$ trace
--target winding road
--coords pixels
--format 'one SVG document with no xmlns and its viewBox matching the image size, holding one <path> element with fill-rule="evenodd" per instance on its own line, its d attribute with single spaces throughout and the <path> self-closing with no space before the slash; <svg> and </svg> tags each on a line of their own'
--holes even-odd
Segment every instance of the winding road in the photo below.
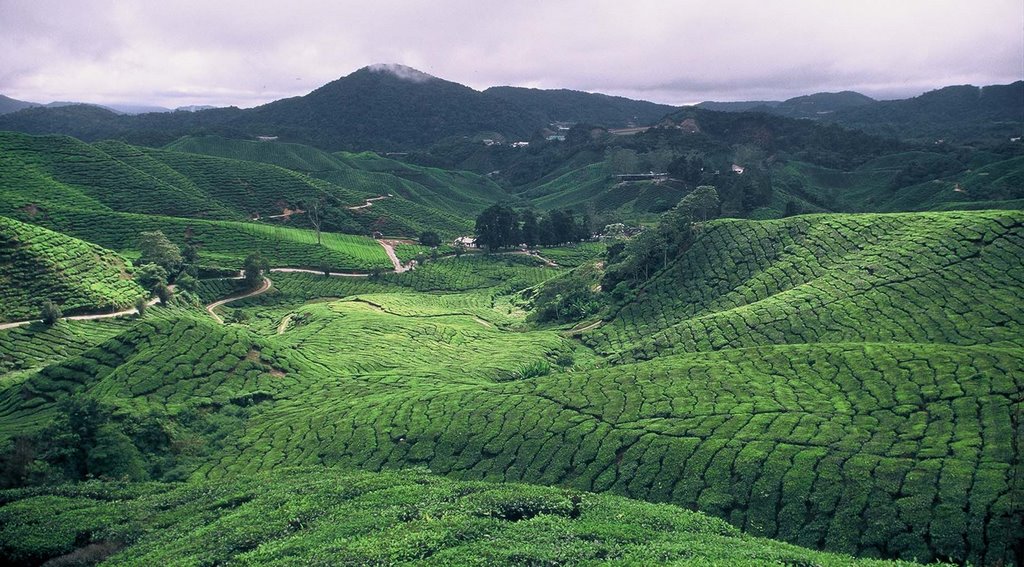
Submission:
<svg viewBox="0 0 1024 567">
<path fill-rule="evenodd" d="M 259 288 L 244 293 L 219 300 L 205 306 L 205 310 L 218 322 L 223 324 L 224 320 L 213 311 L 222 305 L 264 293 L 271 289 L 272 283 L 269 278 L 264 277 L 263 282 Z M 400 241 L 383 239 L 377 241 L 384 249 L 392 264 L 394 273 L 402 273 L 412 270 L 415 265 L 414 261 L 403 265 L 395 252 L 394 245 L 404 243 Z M 269 272 L 288 273 L 305 273 L 338 277 L 370 277 L 369 273 L 345 272 L 331 272 L 327 274 L 322 270 L 280 267 L 270 269 Z M 74 320 L 92 320 L 113 318 L 138 314 L 137 309 L 132 308 L 115 312 L 68 316 L 61 319 Z M 6 323 L 0 323 L 0 331 L 41 322 L 40 318 Z M 504 253 L 532 255 L 544 261 L 546 265 L 554 267 L 558 265 L 534 252 L 518 251 Z M 386 198 L 391 195 L 383 195 L 368 200 L 366 205 L 357 208 L 369 206 L 375 201 Z M 600 322 L 572 332 L 575 334 L 592 329 L 601 324 Z M 152 306 L 158 302 L 159 298 L 152 298 L 147 302 L 147 306 Z M 243 278 L 240 271 L 238 276 L 212 279 L 227 279 L 234 280 Z M 282 332 L 288 321 L 287 317 L 282 321 L 278 333 Z M 488 323 L 480 321 L 482 325 Z"/>
<path fill-rule="evenodd" d="M 268 278 L 264 276 L 261 286 L 253 290 L 248 291 L 244 293 L 219 300 L 206 306 L 206 311 L 218 322 L 223 325 L 224 321 L 220 316 L 216 314 L 214 310 L 219 307 L 228 303 L 262 294 L 269 290 L 272 286 L 272 281 Z"/>
<path fill-rule="evenodd" d="M 364 204 L 355 206 L 344 207 L 349 210 L 359 210 L 370 207 L 372 206 L 373 202 L 379 201 L 394 196 L 391 194 L 386 194 L 371 198 L 367 198 Z"/>
</svg>

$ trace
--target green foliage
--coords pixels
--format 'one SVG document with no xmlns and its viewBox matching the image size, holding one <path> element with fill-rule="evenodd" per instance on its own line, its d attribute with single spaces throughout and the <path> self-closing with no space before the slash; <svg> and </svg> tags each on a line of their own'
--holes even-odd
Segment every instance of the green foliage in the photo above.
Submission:
<svg viewBox="0 0 1024 567">
<path fill-rule="evenodd" d="M 326 232 L 322 234 L 323 246 L 317 246 L 314 231 L 255 223 L 212 221 L 143 215 L 99 213 L 89 211 L 61 210 L 51 212 L 44 218 L 35 217 L 32 221 L 115 250 L 131 253 L 136 233 L 146 230 L 161 230 L 174 242 L 182 244 L 192 242 L 199 250 L 200 261 L 206 266 L 240 268 L 248 251 L 257 250 L 275 267 L 290 267 L 318 269 L 326 265 L 337 271 L 370 270 L 376 267 L 385 268 L 391 264 L 381 247 L 370 238 Z"/>
<path fill-rule="evenodd" d="M 59 307 L 55 303 L 50 300 L 45 300 L 42 305 L 40 315 L 42 322 L 46 325 L 54 325 L 63 315 Z"/>
<path fill-rule="evenodd" d="M 174 294 L 172 289 L 166 284 L 161 283 L 157 284 L 153 290 L 154 294 L 159 298 L 161 305 L 167 305 L 172 298 Z"/>
<path fill-rule="evenodd" d="M 39 227 L 0 217 L 0 321 L 7 321 L 32 318 L 39 315 L 40 299 L 46 298 L 58 305 L 65 314 L 111 310 L 129 306 L 144 292 L 129 276 L 130 265 L 123 257 L 94 245 Z"/>
<path fill-rule="evenodd" d="M 517 484 L 499 486 L 481 482 L 455 481 L 417 471 L 379 472 L 345 472 L 321 466 L 247 475 L 226 482 L 196 481 L 179 484 L 147 484 L 97 483 L 40 490 L 7 492 L 0 513 L 9 520 L 0 527 L 0 552 L 13 561 L 38 563 L 103 541 L 116 552 L 108 561 L 118 565 L 148 565 L 165 563 L 286 565 L 327 563 L 360 565 L 375 564 L 459 565 L 553 564 L 578 565 L 599 563 L 758 566 L 768 564 L 837 566 L 911 565 L 815 552 L 741 534 L 725 522 L 673 506 L 636 502 L 621 497 Z"/>
<path fill-rule="evenodd" d="M 144 232 L 140 233 L 136 247 L 140 254 L 139 263 L 143 265 L 154 264 L 164 269 L 166 274 L 177 273 L 183 262 L 180 249 L 165 236 L 162 231 L 158 231 Z"/>
<path fill-rule="evenodd" d="M 439 246 L 441 243 L 441 239 L 439 235 L 435 232 L 430 231 L 426 231 L 420 234 L 419 241 L 421 245 L 431 247 L 433 248 Z"/>
<path fill-rule="evenodd" d="M 138 317 L 141 318 L 145 316 L 146 311 L 148 308 L 148 302 L 145 297 L 141 297 L 136 300 L 135 307 Z"/>
<path fill-rule="evenodd" d="M 603 299 L 597 290 L 599 286 L 599 274 L 592 268 L 580 268 L 562 276 L 549 280 L 540 286 L 532 296 L 533 308 L 532 318 L 538 322 L 552 322 L 565 323 L 581 320 L 595 313 L 603 307 Z"/>
<path fill-rule="evenodd" d="M 247 256 L 243 264 L 243 278 L 247 286 L 251 288 L 256 288 L 263 282 L 264 273 L 269 272 L 270 268 L 268 263 L 258 251 L 252 253 Z"/>
<path fill-rule="evenodd" d="M 163 267 L 154 263 L 147 263 L 142 265 L 136 272 L 135 279 L 143 289 L 151 290 L 155 289 L 158 285 L 166 285 L 168 282 L 168 271 Z"/>
</svg>

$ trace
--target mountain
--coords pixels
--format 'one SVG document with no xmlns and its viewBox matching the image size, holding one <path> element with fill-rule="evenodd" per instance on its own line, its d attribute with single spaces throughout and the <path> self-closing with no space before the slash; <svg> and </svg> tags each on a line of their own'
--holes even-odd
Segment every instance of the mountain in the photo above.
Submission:
<svg viewBox="0 0 1024 567">
<path fill-rule="evenodd" d="M 11 113 L 27 108 L 41 106 L 36 103 L 28 102 L 14 99 L 0 94 L 0 115 Z"/>
<path fill-rule="evenodd" d="M 979 87 L 968 85 L 947 87 L 904 100 L 880 101 L 870 104 L 841 109 L 825 118 L 840 124 L 874 133 L 931 142 L 940 139 L 952 142 L 978 140 L 1004 141 L 1024 134 L 1024 80 L 1010 84 Z"/>
<path fill-rule="evenodd" d="M 234 108 L 128 116 L 101 113 L 89 108 L 42 109 L 0 118 L 0 130 L 13 130 L 36 134 L 64 133 L 87 141 L 114 138 L 145 145 L 164 145 L 186 135 L 215 133 L 226 137 L 245 138 L 274 135 L 282 141 L 305 143 L 329 150 L 404 150 L 431 145 L 445 138 L 482 135 L 524 139 L 555 121 L 584 122 L 617 127 L 637 121 L 652 122 L 673 108 L 662 105 L 575 91 L 541 91 L 503 87 L 482 92 L 399 65 L 372 65 L 327 84 L 306 95 L 280 100 L 245 111 Z"/>
<path fill-rule="evenodd" d="M 871 133 L 902 139 L 933 142 L 939 139 L 951 142 L 967 142 L 976 141 L 999 142 L 1024 134 L 1024 80 L 1010 84 L 979 87 L 968 85 L 946 87 L 904 100 L 878 101 L 856 92 L 822 93 L 792 98 L 785 101 L 713 102 L 702 102 L 697 107 L 728 112 L 756 111 L 798 118 L 806 118 L 832 122 Z"/>
<path fill-rule="evenodd" d="M 865 95 L 851 91 L 825 92 L 791 98 L 784 101 L 752 101 L 718 102 L 708 101 L 700 103 L 696 106 L 704 109 L 728 112 L 763 112 L 795 118 L 819 118 L 823 115 L 835 112 L 839 110 L 871 104 L 877 101 Z"/>
<path fill-rule="evenodd" d="M 483 91 L 485 95 L 491 96 L 544 115 L 549 121 L 556 121 L 594 124 L 612 128 L 634 125 L 645 125 L 654 123 L 667 113 L 674 111 L 676 107 L 614 96 L 562 89 L 550 90 L 503 86 L 490 88 Z"/>
<path fill-rule="evenodd" d="M 148 113 L 158 113 L 171 112 L 171 109 L 162 106 L 131 104 L 107 104 L 102 106 L 118 113 L 132 115 Z"/>
</svg>

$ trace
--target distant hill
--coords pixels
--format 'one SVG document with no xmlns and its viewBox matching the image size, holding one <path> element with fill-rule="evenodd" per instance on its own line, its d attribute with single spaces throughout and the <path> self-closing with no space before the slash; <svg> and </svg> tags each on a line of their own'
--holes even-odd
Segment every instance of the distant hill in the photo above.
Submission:
<svg viewBox="0 0 1024 567">
<path fill-rule="evenodd" d="M 643 125 L 655 123 L 664 115 L 677 109 L 672 106 L 625 98 L 563 89 L 549 90 L 503 86 L 490 88 L 484 91 L 485 95 L 492 96 L 542 114 L 549 119 L 570 122 L 596 124 L 608 127 L 622 127 L 635 124 Z"/>
<path fill-rule="evenodd" d="M 824 92 L 796 97 L 782 101 L 750 101 L 720 102 L 708 101 L 700 103 L 696 106 L 701 108 L 726 112 L 763 112 L 795 118 L 820 118 L 824 115 L 848 108 L 863 106 L 876 102 L 874 99 L 853 91 L 844 91 L 840 92 Z"/>
<path fill-rule="evenodd" d="M 868 132 L 897 138 L 932 142 L 938 139 L 951 142 L 986 141 L 1005 141 L 1011 137 L 1021 136 L 1024 131 L 1024 80 L 1007 85 L 995 85 L 983 87 L 968 85 L 946 87 L 904 100 L 878 101 L 856 92 L 822 93 L 792 98 L 785 101 L 703 102 L 696 106 L 707 109 L 731 112 L 757 111 L 796 118 L 807 118 L 833 122 Z"/>
<path fill-rule="evenodd" d="M 234 108 L 124 116 L 99 112 L 95 108 L 73 107 L 54 109 L 40 108 L 0 118 L 0 130 L 12 130 L 35 134 L 66 134 L 88 141 L 115 138 L 138 144 L 160 146 L 186 135 L 213 133 L 227 137 L 252 139 L 257 136 L 276 136 L 282 141 L 305 143 L 329 150 L 403 150 L 426 146 L 447 138 L 491 133 L 522 140 L 555 121 L 584 122 L 613 127 L 640 121 L 651 123 L 673 107 L 603 95 L 561 90 L 543 91 L 502 87 L 482 92 L 402 66 L 374 64 L 325 85 L 304 96 L 285 99 L 244 111 Z"/>
<path fill-rule="evenodd" d="M 15 99 L 2 95 L 0 95 L 0 115 L 15 112 L 27 108 L 39 106 L 37 103 L 28 102 Z"/>
</svg>

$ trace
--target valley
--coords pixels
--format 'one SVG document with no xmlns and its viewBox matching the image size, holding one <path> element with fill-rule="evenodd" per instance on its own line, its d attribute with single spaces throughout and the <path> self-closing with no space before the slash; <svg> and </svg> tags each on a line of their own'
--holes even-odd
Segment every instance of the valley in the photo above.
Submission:
<svg viewBox="0 0 1024 567">
<path fill-rule="evenodd" d="M 1019 144 L 980 137 L 939 144 L 773 113 L 672 107 L 576 92 L 501 88 L 480 92 L 426 75 L 412 81 L 368 67 L 309 94 L 250 110 L 224 109 L 59 124 L 98 109 L 28 108 L 0 117 L 0 188 L 0 556 L 14 565 L 91 564 L 461 564 L 900 565 L 931 563 L 1019 566 L 1024 558 L 1024 424 L 1024 152 Z M 410 95 L 449 101 L 426 129 L 386 104 Z M 357 104 L 317 121 L 330 102 L 362 94 Z M 540 136 L 555 120 L 575 122 L 559 141 Z M 873 114 L 855 108 L 838 119 L 868 121 Z M 843 97 L 887 115 L 896 108 Z M 927 120 L 925 105 L 909 105 L 913 121 Z M 275 119 L 294 116 L 309 111 L 287 131 Z"/>
</svg>

